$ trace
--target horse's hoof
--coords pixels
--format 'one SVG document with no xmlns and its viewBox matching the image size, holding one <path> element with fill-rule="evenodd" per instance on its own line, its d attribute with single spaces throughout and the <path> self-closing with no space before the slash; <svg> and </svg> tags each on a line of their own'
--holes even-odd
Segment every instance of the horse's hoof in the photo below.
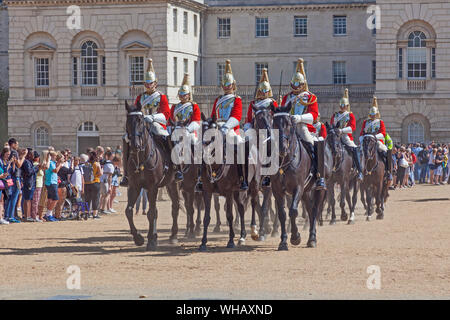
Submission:
<svg viewBox="0 0 450 320">
<path fill-rule="evenodd" d="M 368 217 L 367 215 L 366 220 L 366 221 L 370 221 L 371 220 L 369 215 Z"/>
<path fill-rule="evenodd" d="M 329 224 L 332 225 L 336 225 L 336 220 L 331 220 Z"/>
<path fill-rule="evenodd" d="M 265 236 L 264 235 L 260 235 L 257 241 L 262 242 L 266 241 L 265 240 Z"/>
<path fill-rule="evenodd" d="M 341 221 L 347 221 L 348 219 L 348 215 L 347 214 L 343 214 L 342 216 L 341 214 Z"/>
<path fill-rule="evenodd" d="M 376 219 L 379 220 L 383 220 L 384 218 L 384 214 L 380 214 L 378 215 L 377 215 Z"/>
<path fill-rule="evenodd" d="M 235 246 L 234 241 L 229 241 L 227 245 L 227 248 L 231 248 L 229 249 L 234 248 L 235 248 Z"/>
<path fill-rule="evenodd" d="M 200 244 L 199 251 L 202 252 L 206 252 L 207 250 L 207 246 L 202 244 L 201 246 Z"/>
<path fill-rule="evenodd" d="M 176 244 L 178 244 L 178 239 L 175 237 L 172 238 L 172 236 L 169 240 L 169 243 L 173 245 Z"/>
<path fill-rule="evenodd" d="M 189 239 L 195 239 L 196 237 L 195 233 L 194 232 L 190 232 L 188 233 L 186 238 Z"/>
<path fill-rule="evenodd" d="M 143 237 L 139 234 L 137 234 L 137 235 L 133 237 L 134 241 L 136 245 L 137 246 L 141 246 L 143 245 L 145 241 Z"/>
<path fill-rule="evenodd" d="M 349 220 L 347 224 L 350 225 L 351 225 L 355 224 L 354 220 Z"/>
<path fill-rule="evenodd" d="M 310 248 L 316 248 L 316 241 L 314 240 L 309 240 L 307 244 L 307 247 Z"/>
<path fill-rule="evenodd" d="M 288 244 L 286 242 L 282 242 L 279 244 L 278 251 L 288 251 Z"/>
<path fill-rule="evenodd" d="M 297 232 L 296 236 L 291 235 L 291 237 L 290 241 L 292 245 L 297 246 L 301 243 L 301 238 L 300 233 Z"/>
<path fill-rule="evenodd" d="M 245 240 L 246 239 L 243 238 L 239 239 L 238 244 L 238 246 L 241 246 L 245 245 Z"/>
<path fill-rule="evenodd" d="M 220 225 L 216 225 L 214 229 L 213 230 L 214 233 L 220 233 L 221 231 Z"/>
<path fill-rule="evenodd" d="M 271 234 L 271 237 L 279 237 L 280 236 L 279 232 L 275 231 L 274 230 Z"/>
<path fill-rule="evenodd" d="M 323 221 L 321 220 L 319 220 L 318 224 L 319 226 L 323 226 Z"/>
<path fill-rule="evenodd" d="M 196 236 L 200 236 L 201 234 L 201 230 L 199 229 L 200 230 L 195 230 L 195 234 Z"/>
<path fill-rule="evenodd" d="M 146 251 L 155 251 L 157 248 L 157 241 L 151 241 L 147 244 Z"/>
</svg>

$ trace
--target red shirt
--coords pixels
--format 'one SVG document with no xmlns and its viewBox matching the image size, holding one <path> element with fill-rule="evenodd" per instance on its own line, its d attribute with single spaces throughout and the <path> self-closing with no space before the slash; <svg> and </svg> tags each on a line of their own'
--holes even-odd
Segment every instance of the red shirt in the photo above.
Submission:
<svg viewBox="0 0 450 320">
<path fill-rule="evenodd" d="M 346 127 L 351 127 L 353 132 L 354 131 L 356 130 L 356 120 L 354 115 L 351 111 L 349 114 L 349 120 L 346 125 Z M 335 125 L 334 121 L 334 117 L 335 115 L 334 113 L 330 121 L 331 123 L 331 125 Z M 353 138 L 352 133 L 350 133 L 346 134 L 348 135 L 351 141 L 353 141 Z M 341 129 L 343 129 L 342 127 Z"/>
<path fill-rule="evenodd" d="M 234 104 L 233 106 L 229 117 L 233 117 L 237 119 L 240 122 L 242 118 L 242 102 L 241 97 L 237 96 L 235 96 Z M 216 106 L 217 102 L 220 97 L 219 97 L 215 100 L 212 111 L 211 116 L 212 118 L 215 114 L 217 119 L 219 119 L 220 118 L 218 113 L 216 110 Z M 234 127 L 234 131 L 238 134 L 239 134 L 239 125 L 238 125 Z"/>
<path fill-rule="evenodd" d="M 170 109 L 166 95 L 162 94 L 160 94 L 160 99 L 159 106 L 157 112 L 158 113 L 163 113 L 166 119 L 167 122 L 169 118 L 171 110 Z M 138 95 L 135 101 L 135 105 L 139 104 L 138 103 L 141 99 L 142 94 L 140 95 Z M 163 129 L 167 129 L 166 126 L 167 125 L 160 124 L 165 128 Z"/>
<path fill-rule="evenodd" d="M 308 91 L 307 90 L 308 96 L 309 94 L 305 112 L 302 114 L 311 113 L 314 121 L 318 118 L 319 109 L 318 105 L 317 98 L 314 94 Z M 295 94 L 291 92 L 283 97 L 282 101 L 281 106 L 285 106 L 286 103 L 289 96 L 289 95 L 294 94 L 295 96 Z M 311 124 L 307 124 L 308 130 L 313 133 L 317 131 L 316 130 L 315 127 Z"/>
<path fill-rule="evenodd" d="M 254 114 L 252 106 L 255 104 L 255 101 L 251 101 L 248 108 L 247 113 L 247 115 L 245 123 L 251 123 L 253 119 L 253 114 Z M 273 99 L 272 98 L 275 109 L 276 108 L 278 108 L 278 106 L 277 102 Z"/>
<path fill-rule="evenodd" d="M 412 161 L 413 165 L 414 164 L 417 162 L 417 158 L 415 154 L 413 153 L 411 153 Z"/>
</svg>

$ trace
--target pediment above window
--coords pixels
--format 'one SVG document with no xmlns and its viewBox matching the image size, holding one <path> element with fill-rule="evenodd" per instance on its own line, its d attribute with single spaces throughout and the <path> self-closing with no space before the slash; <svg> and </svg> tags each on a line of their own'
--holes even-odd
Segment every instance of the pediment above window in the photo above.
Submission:
<svg viewBox="0 0 450 320">
<path fill-rule="evenodd" d="M 137 41 L 133 41 L 133 42 L 126 44 L 121 47 L 121 50 L 128 51 L 146 51 L 151 48 L 151 45 L 143 42 Z"/>
<path fill-rule="evenodd" d="M 28 51 L 31 53 L 52 53 L 56 51 L 56 48 L 44 43 L 39 43 L 29 48 Z"/>
</svg>

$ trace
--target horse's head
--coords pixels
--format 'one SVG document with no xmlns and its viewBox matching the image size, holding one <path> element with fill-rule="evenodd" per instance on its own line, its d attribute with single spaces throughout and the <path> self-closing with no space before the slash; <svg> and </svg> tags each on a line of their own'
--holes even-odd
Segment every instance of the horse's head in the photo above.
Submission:
<svg viewBox="0 0 450 320">
<path fill-rule="evenodd" d="M 271 109 L 274 114 L 273 121 L 273 128 L 279 131 L 279 144 L 280 156 L 285 157 L 287 154 L 289 149 L 291 136 L 294 134 L 295 136 L 294 130 L 294 126 L 291 120 L 290 113 L 291 107 L 291 103 L 286 106 L 277 108 L 275 108 L 272 104 Z"/>
<path fill-rule="evenodd" d="M 256 129 L 261 129 L 270 130 L 271 124 L 272 124 L 272 120 L 271 109 L 269 108 L 261 107 L 257 107 L 253 105 L 252 104 L 252 109 L 254 112 L 253 127 Z"/>
<path fill-rule="evenodd" d="M 172 129 L 172 133 L 175 130 L 183 130 L 187 131 L 187 128 L 186 128 L 189 124 L 190 123 L 190 119 L 173 121 L 170 117 L 168 122 L 170 127 L 171 125 Z"/>
<path fill-rule="evenodd" d="M 142 112 L 142 106 L 139 101 L 136 106 L 130 106 L 126 100 L 125 105 L 127 111 L 126 130 L 130 143 L 131 151 L 140 151 L 144 149 L 144 138 L 148 132 L 146 129 L 147 126 Z"/>
<path fill-rule="evenodd" d="M 341 161 L 340 156 L 341 158 L 343 147 L 342 143 L 340 141 L 340 135 L 337 129 L 334 125 L 331 125 L 326 122 L 327 138 L 326 140 L 330 147 L 332 153 L 333 159 L 333 161 L 335 165 Z"/>
<path fill-rule="evenodd" d="M 370 134 L 366 134 L 363 138 L 362 143 L 363 154 L 365 159 L 371 159 L 376 157 L 377 145 L 377 140 L 375 136 Z"/>
</svg>

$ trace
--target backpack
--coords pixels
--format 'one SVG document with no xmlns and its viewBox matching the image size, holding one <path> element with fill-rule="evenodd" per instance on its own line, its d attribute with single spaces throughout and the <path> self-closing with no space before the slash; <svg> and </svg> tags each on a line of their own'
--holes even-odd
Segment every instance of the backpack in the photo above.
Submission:
<svg viewBox="0 0 450 320">
<path fill-rule="evenodd" d="M 94 176 L 93 167 L 91 163 L 90 162 L 86 162 L 84 165 L 83 170 L 83 175 L 85 183 L 87 182 L 88 183 L 93 182 L 95 178 Z"/>
</svg>

